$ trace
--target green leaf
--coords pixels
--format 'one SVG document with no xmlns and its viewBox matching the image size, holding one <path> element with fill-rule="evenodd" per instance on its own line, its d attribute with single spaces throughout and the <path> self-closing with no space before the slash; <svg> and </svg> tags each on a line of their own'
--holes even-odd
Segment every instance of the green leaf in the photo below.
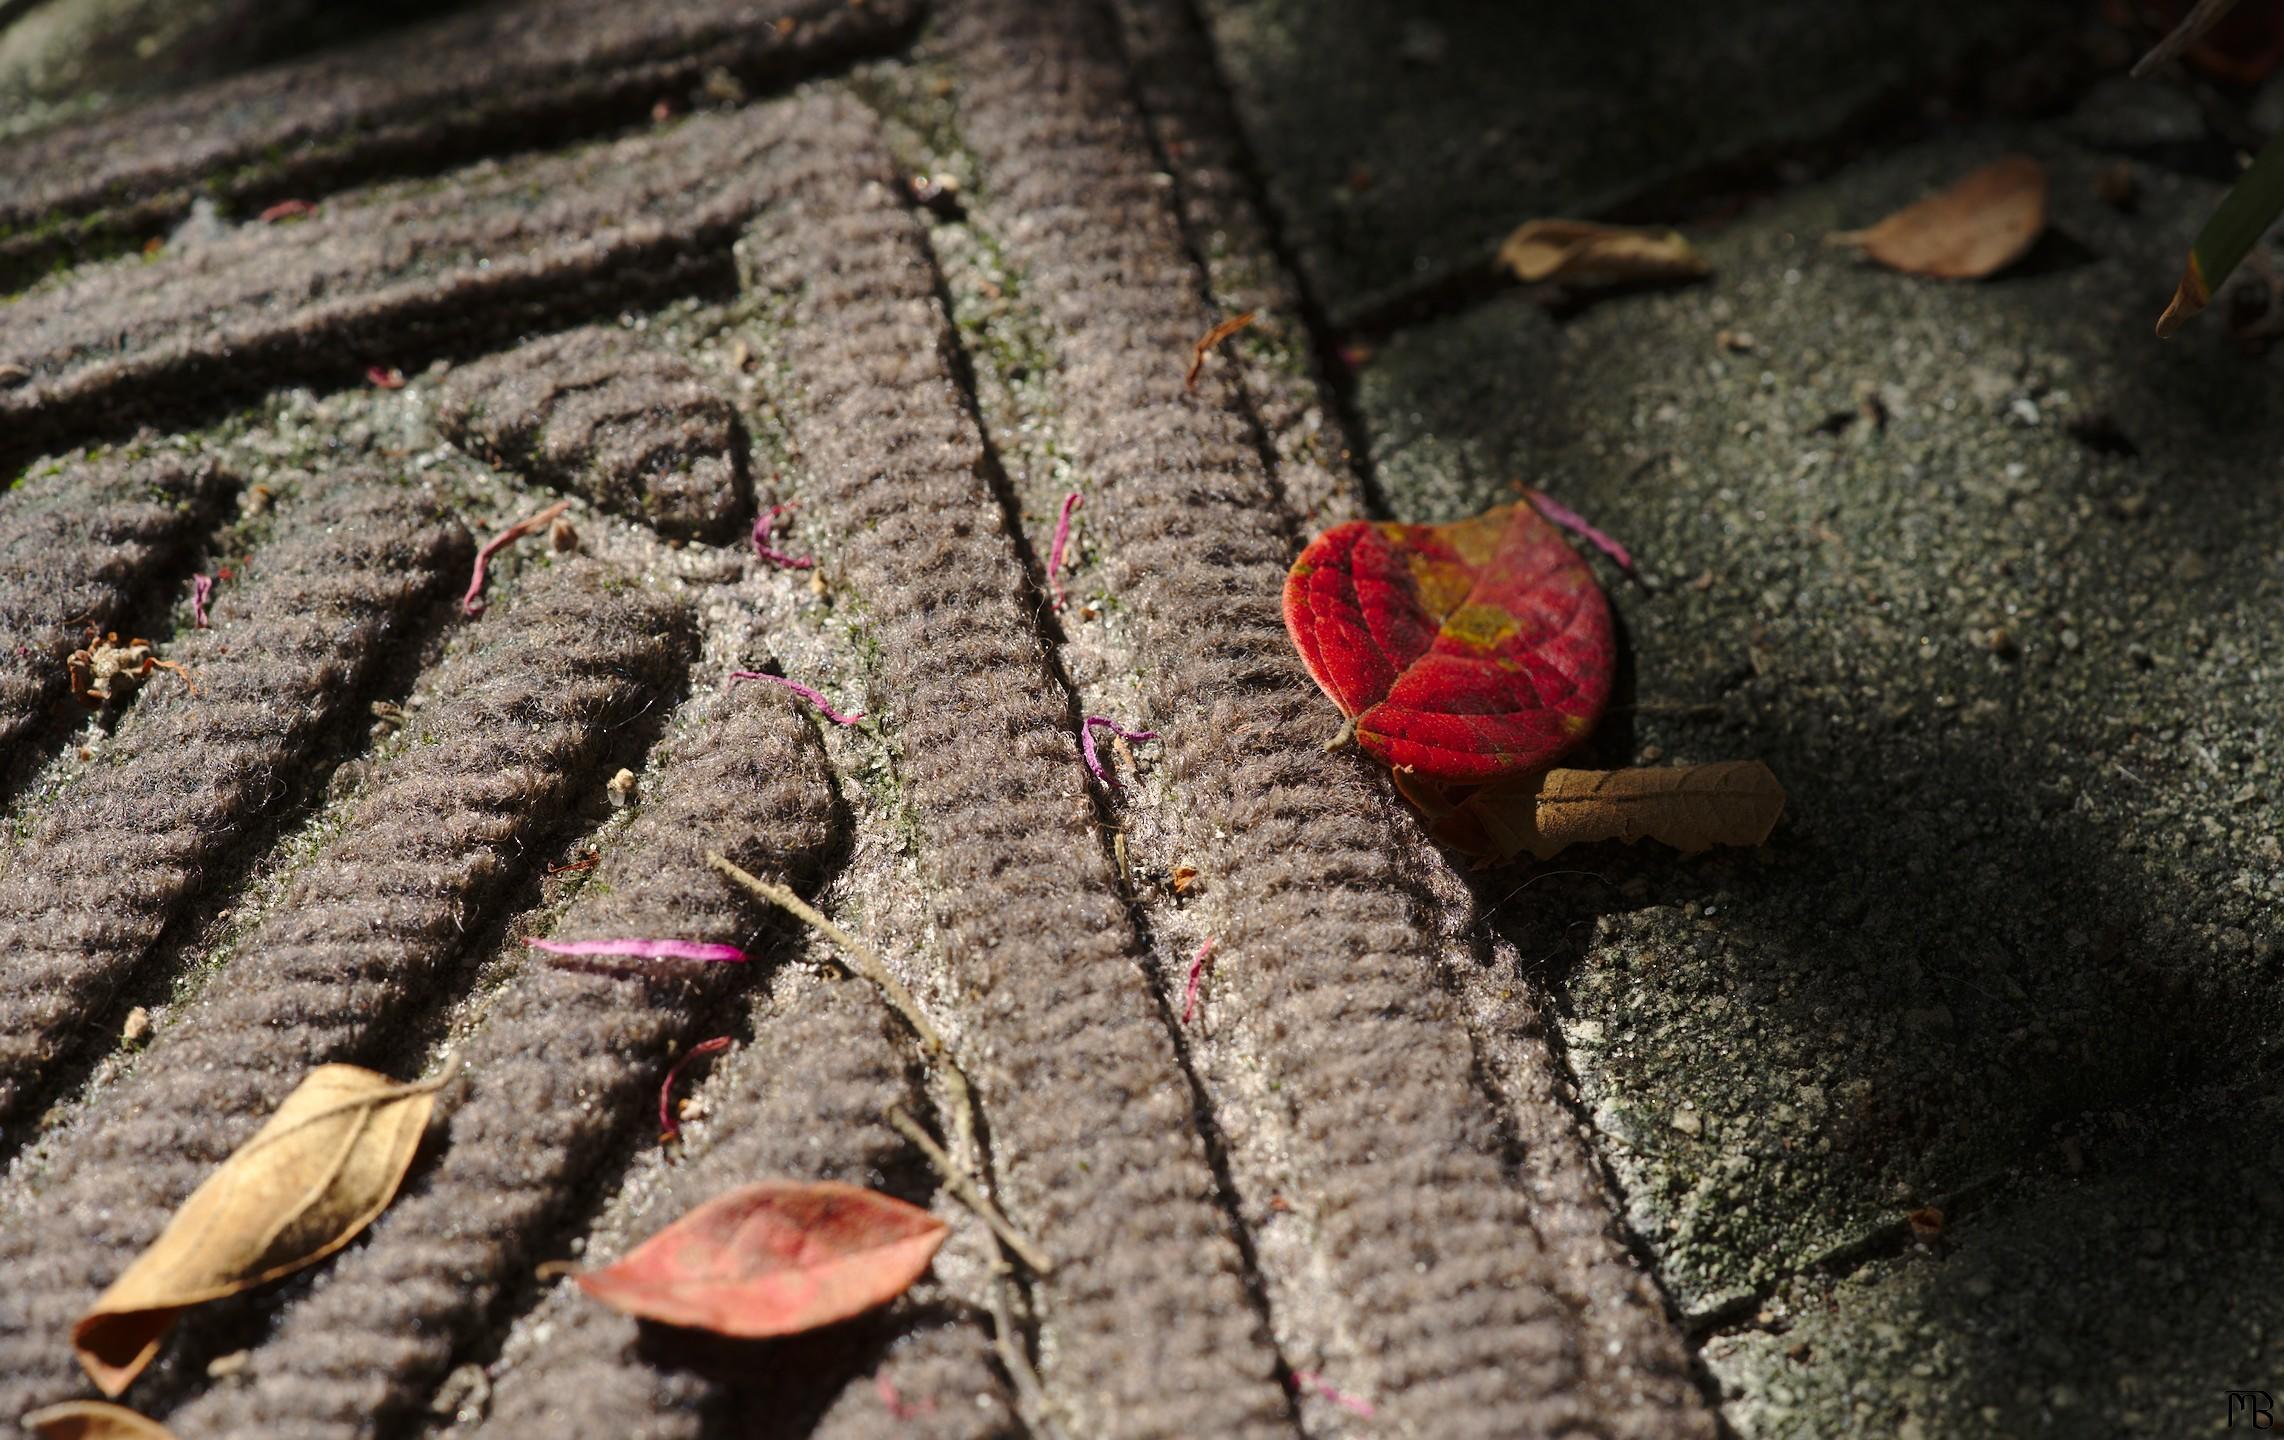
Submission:
<svg viewBox="0 0 2284 1440">
<path fill-rule="evenodd" d="M 2210 303 L 2213 294 L 2284 210 L 2284 134 L 2268 142 L 2224 199 L 2196 238 L 2175 296 L 2156 324 L 2159 338 L 2169 337 Z"/>
</svg>

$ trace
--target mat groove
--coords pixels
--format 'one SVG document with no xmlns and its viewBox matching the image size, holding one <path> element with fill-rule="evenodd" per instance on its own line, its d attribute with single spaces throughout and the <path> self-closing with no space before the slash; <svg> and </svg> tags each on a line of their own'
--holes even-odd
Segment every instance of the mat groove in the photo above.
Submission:
<svg viewBox="0 0 2284 1440">
<path fill-rule="evenodd" d="M 818 120 L 814 101 L 790 100 L 691 121 L 585 150 L 471 167 L 436 180 L 339 196 L 314 217 L 289 225 L 242 227 L 185 252 L 94 266 L 36 287 L 0 310 L 0 353 L 29 376 L 0 394 L 0 460 L 103 431 L 138 413 L 192 415 L 279 381 L 354 383 L 375 362 L 410 367 L 493 338 L 730 282 L 727 252 L 740 226 L 776 193 L 819 181 L 802 164 L 844 175 L 848 159 L 797 146 L 790 161 L 781 149 Z"/>
<path fill-rule="evenodd" d="M 425 498 L 366 475 L 335 476 L 275 545 L 261 549 L 212 630 L 187 632 L 168 652 L 192 673 L 193 683 L 163 672 L 147 684 L 98 763 L 39 817 L 17 861 L 0 874 L 0 947 L 10 958 L 0 970 L 0 1126 L 13 1122 L 48 1068 L 128 978 L 241 837 L 298 789 L 290 773 L 324 761 L 317 747 L 365 706 L 368 685 L 402 633 L 468 562 L 472 547 L 463 528 Z"/>
<path fill-rule="evenodd" d="M 0 276 L 33 274 L 95 240 L 121 246 L 173 223 L 200 193 L 249 208 L 277 198 L 316 199 L 346 183 L 466 161 L 514 148 L 596 135 L 643 118 L 656 104 L 685 105 L 699 89 L 781 84 L 892 44 L 908 33 L 920 10 L 917 0 L 770 0 L 691 0 L 631 8 L 608 0 L 528 0 L 478 7 L 305 60 L 277 65 L 10 141 L 11 165 L 0 179 Z"/>
<path fill-rule="evenodd" d="M 410 744 L 377 767 L 344 835 L 295 878 L 283 901 L 183 1014 L 157 1033 L 129 1076 L 88 1106 L 70 1145 L 56 1148 L 27 1205 L 0 1223 L 0 1388 L 0 1413 L 16 1414 L 84 1387 L 63 1340 L 79 1311 L 162 1227 L 169 1212 L 319 1062 L 364 1060 L 391 1026 L 434 1001 L 433 983 L 530 859 L 533 846 L 581 794 L 591 794 L 615 730 L 651 706 L 681 678 L 693 637 L 681 608 L 618 588 L 608 567 L 574 557 L 525 580 L 443 664 Z"/>
<path fill-rule="evenodd" d="M 69 456 L 0 494 L 0 650 L 0 765 L 0 773 L 12 768 L 24 743 L 68 688 L 65 660 L 92 629 L 98 634 L 127 626 L 135 606 L 185 559 L 236 484 L 209 461 L 169 453 L 141 455 L 133 451 Z"/>
</svg>

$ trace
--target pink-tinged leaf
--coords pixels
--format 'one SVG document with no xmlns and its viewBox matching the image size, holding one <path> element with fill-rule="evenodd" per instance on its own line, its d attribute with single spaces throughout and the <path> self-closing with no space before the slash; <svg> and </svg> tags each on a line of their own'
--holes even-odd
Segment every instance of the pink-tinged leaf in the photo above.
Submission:
<svg viewBox="0 0 2284 1440">
<path fill-rule="evenodd" d="M 564 942 L 541 939 L 528 939 L 527 946 L 547 953 L 568 956 L 649 959 L 681 959 L 713 963 L 743 963 L 749 958 L 743 950 L 733 945 L 664 938 L 624 938 Z"/>
<path fill-rule="evenodd" d="M 1547 518 L 1526 502 L 1443 526 L 1349 522 L 1312 540 L 1288 575 L 1283 607 L 1290 635 L 1311 674 L 1354 725 L 1358 746 L 1391 766 L 1444 782 L 1482 782 L 1539 768 L 1562 754 L 1593 728 L 1608 698 L 1614 657 L 1609 607 L 1588 566 Z"/>
<path fill-rule="evenodd" d="M 616 1311 L 642 1318 L 746 1339 L 797 1334 L 849 1318 L 894 1300 L 924 1273 L 948 1234 L 948 1226 L 927 1211 L 865 1188 L 833 1182 L 771 1180 L 749 1184 L 699 1206 L 610 1267 L 575 1277 L 587 1294 Z"/>
</svg>

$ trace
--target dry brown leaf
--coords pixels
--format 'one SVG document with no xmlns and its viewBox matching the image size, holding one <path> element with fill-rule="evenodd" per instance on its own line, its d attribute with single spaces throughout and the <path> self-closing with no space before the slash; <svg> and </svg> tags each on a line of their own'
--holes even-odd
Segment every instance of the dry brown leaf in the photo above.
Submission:
<svg viewBox="0 0 2284 1440">
<path fill-rule="evenodd" d="M 1856 248 L 1879 264 L 1909 274 L 1942 279 L 1980 279 L 1996 273 L 2024 257 L 2046 227 L 2049 181 L 2042 163 L 2029 156 L 2016 154 L 1989 163 L 1942 191 L 1890 215 L 1868 229 L 1828 234 L 1826 243 Z"/>
<path fill-rule="evenodd" d="M 1525 222 L 1507 237 L 1498 253 L 1498 263 L 1525 284 L 1548 281 L 1607 282 L 1696 278 L 1708 273 L 1708 266 L 1678 231 L 1613 226 L 1565 219 L 1542 219 Z"/>
<path fill-rule="evenodd" d="M 1755 846 L 1764 843 L 1781 814 L 1786 796 L 1770 770 L 1759 761 L 1679 767 L 1630 768 L 1613 771 L 1553 769 L 1463 793 L 1414 781 L 1401 788 L 1428 815 L 1438 837 L 1455 848 L 1492 860 L 1506 860 L 1526 851 L 1542 861 L 1573 844 L 1654 839 L 1690 854 L 1718 845 Z"/>
<path fill-rule="evenodd" d="M 172 1432 L 159 1423 L 124 1407 L 103 1401 L 75 1400 L 40 1408 L 21 1417 L 22 1426 L 44 1440 L 176 1440 Z"/>
<path fill-rule="evenodd" d="M 312 1070 L 254 1137 L 232 1154 L 182 1205 L 159 1238 L 118 1277 L 73 1329 L 72 1344 L 84 1369 L 105 1394 L 116 1396 L 149 1364 L 181 1309 L 236 1293 L 301 1268 L 343 1247 L 388 1205 L 408 1169 L 430 1116 L 441 1081 L 404 1084 L 360 1067 L 336 1064 Z"/>
<path fill-rule="evenodd" d="M 44 1407 L 21 1416 L 21 1426 L 45 1440 L 175 1440 L 173 1432 L 154 1420 L 119 1405 L 101 1401 L 73 1400 Z"/>
</svg>

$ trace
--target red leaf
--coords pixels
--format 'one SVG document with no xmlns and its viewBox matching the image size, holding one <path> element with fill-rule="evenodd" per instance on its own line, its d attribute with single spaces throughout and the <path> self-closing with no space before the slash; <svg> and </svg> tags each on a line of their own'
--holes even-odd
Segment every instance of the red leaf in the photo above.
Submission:
<svg viewBox="0 0 2284 1440">
<path fill-rule="evenodd" d="M 610 1267 L 576 1276 L 578 1284 L 594 1299 L 622 1313 L 745 1339 L 798 1334 L 857 1315 L 894 1299 L 924 1273 L 949 1229 L 928 1211 L 863 1188 L 834 1182 L 779 1181 L 751 1183 L 701 1205 Z"/>
<path fill-rule="evenodd" d="M 1607 604 L 1588 567 L 1548 520 L 1528 504 L 1512 504 L 1448 525 L 1344 523 L 1315 538 L 1290 570 L 1283 599 L 1288 630 L 1315 680 L 1354 723 L 1358 745 L 1384 762 L 1439 781 L 1480 782 L 1543 767 L 1592 729 L 1609 695 L 1613 641 Z"/>
</svg>

